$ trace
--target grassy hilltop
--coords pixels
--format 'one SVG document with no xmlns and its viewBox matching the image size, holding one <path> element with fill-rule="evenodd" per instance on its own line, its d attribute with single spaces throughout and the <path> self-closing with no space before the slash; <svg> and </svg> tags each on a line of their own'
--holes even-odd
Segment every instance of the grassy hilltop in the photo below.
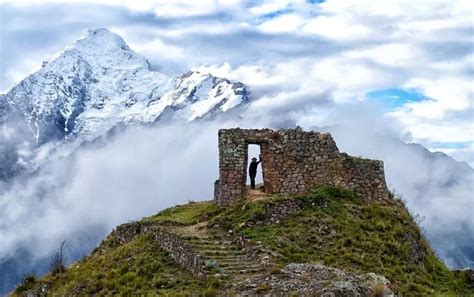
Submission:
<svg viewBox="0 0 474 297">
<path fill-rule="evenodd" d="M 350 192 L 331 187 L 317 187 L 308 195 L 275 196 L 265 197 L 254 201 L 243 200 L 233 207 L 221 210 L 214 202 L 193 202 L 164 210 L 135 224 L 164 226 L 181 234 L 194 244 L 193 238 L 201 234 L 235 234 L 243 236 L 271 253 L 274 265 L 262 272 L 276 276 L 288 263 L 319 263 L 357 274 L 372 272 L 385 276 L 390 282 L 392 291 L 408 296 L 473 296 L 474 288 L 466 282 L 467 275 L 450 271 L 436 256 L 417 225 L 401 201 L 396 199 L 382 202 L 368 202 Z M 41 295 L 46 294 L 69 295 L 152 294 L 175 295 L 196 294 L 212 296 L 225 292 L 236 292 L 228 284 L 238 280 L 215 275 L 205 278 L 198 278 L 179 265 L 157 245 L 156 241 L 148 234 L 139 232 L 124 243 L 120 241 L 118 232 L 112 232 L 90 255 L 71 265 L 63 272 L 38 278 L 31 276 L 26 278 L 13 295 Z M 299 201 L 308 206 L 273 223 L 266 222 L 266 212 L 268 208 L 283 203 L 289 200 Z M 231 254 L 225 253 L 206 240 L 203 251 L 213 252 L 215 256 L 223 252 L 222 259 L 231 258 L 238 250 Z M 262 285 L 257 291 L 264 294 L 269 286 Z M 258 272 L 246 272 L 247 276 Z"/>
</svg>

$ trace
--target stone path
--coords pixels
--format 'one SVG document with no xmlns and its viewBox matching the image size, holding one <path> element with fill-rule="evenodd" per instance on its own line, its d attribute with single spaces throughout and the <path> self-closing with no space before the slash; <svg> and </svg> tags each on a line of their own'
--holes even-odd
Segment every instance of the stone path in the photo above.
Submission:
<svg viewBox="0 0 474 297">
<path fill-rule="evenodd" d="M 247 255 L 246 251 L 234 244 L 230 241 L 219 238 L 207 237 L 209 238 L 195 237 L 188 237 L 187 239 L 195 251 L 210 258 L 215 261 L 217 267 L 223 274 L 231 276 L 238 274 L 251 274 L 262 271 L 266 268 L 263 265 L 259 263 L 253 258 Z"/>
<path fill-rule="evenodd" d="M 207 222 L 202 222 L 194 225 L 177 227 L 173 228 L 173 233 L 177 234 L 189 244 L 194 252 L 207 257 L 212 261 L 211 265 L 215 267 L 222 275 L 230 277 L 234 279 L 241 279 L 266 271 L 269 265 L 260 262 L 258 258 L 251 256 L 248 251 L 236 243 L 232 242 L 225 232 L 207 227 Z M 261 244 L 256 244 L 251 246 L 258 250 L 263 250 Z M 261 255 L 267 259 L 271 258 L 262 252 Z"/>
<path fill-rule="evenodd" d="M 247 186 L 246 198 L 252 201 L 261 200 L 271 196 L 269 194 L 264 192 L 263 189 L 263 183 L 256 185 L 256 189 L 251 189 L 250 186 Z"/>
</svg>

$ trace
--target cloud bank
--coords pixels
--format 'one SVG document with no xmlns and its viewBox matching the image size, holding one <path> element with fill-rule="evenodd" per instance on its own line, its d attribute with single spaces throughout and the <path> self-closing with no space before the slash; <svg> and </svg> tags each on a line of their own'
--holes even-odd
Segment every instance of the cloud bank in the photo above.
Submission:
<svg viewBox="0 0 474 297">
<path fill-rule="evenodd" d="M 197 124 L 184 127 L 179 125 L 156 128 L 132 128 L 106 143 L 100 142 L 82 149 L 70 157 L 57 159 L 43 168 L 37 173 L 27 178 L 19 177 L 0 193 L 0 262 L 0 292 L 10 289 L 14 282 L 18 281 L 22 274 L 34 271 L 40 274 L 46 272 L 50 257 L 60 241 L 67 240 L 69 248 L 69 260 L 75 260 L 88 253 L 115 226 L 130 220 L 153 214 L 164 208 L 193 199 L 198 200 L 211 199 L 213 181 L 217 176 L 217 126 L 213 124 Z M 29 260 L 24 263 L 20 262 L 23 257 Z"/>
</svg>

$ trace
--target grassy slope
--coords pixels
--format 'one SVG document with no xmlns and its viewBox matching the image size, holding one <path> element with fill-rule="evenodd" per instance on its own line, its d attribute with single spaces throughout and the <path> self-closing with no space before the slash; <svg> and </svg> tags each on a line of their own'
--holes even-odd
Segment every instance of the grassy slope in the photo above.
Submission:
<svg viewBox="0 0 474 297">
<path fill-rule="evenodd" d="M 175 221 L 188 226 L 207 219 L 226 230 L 231 229 L 263 244 L 282 255 L 279 261 L 281 265 L 293 262 L 317 262 L 355 272 L 375 272 L 383 275 L 392 281 L 396 290 L 405 295 L 472 295 L 473 289 L 465 286 L 462 276 L 455 276 L 436 257 L 415 223 L 400 201 L 394 200 L 384 204 L 373 203 L 369 204 L 355 197 L 351 193 L 333 188 L 318 187 L 311 195 L 287 197 L 275 197 L 269 200 L 254 202 L 242 201 L 233 208 L 220 211 L 213 202 L 192 203 L 165 210 L 157 215 L 143 220 L 149 222 Z M 105 241 L 103 247 L 97 252 L 70 267 L 67 272 L 56 276 L 46 276 L 39 282 L 30 282 L 27 286 L 38 287 L 41 282 L 50 283 L 52 292 L 61 294 L 75 292 L 86 293 L 121 293 L 132 292 L 147 293 L 152 291 L 156 293 L 205 292 L 215 292 L 216 283 L 197 280 L 180 268 L 147 237 L 140 236 L 134 240 L 120 247 L 109 247 Z M 301 199 L 318 202 L 324 200 L 328 203 L 326 208 L 315 207 L 293 214 L 286 220 L 274 225 L 265 225 L 256 223 L 263 218 L 267 205 L 286 199 Z M 413 259 L 413 247 L 417 247 L 418 261 Z"/>
<path fill-rule="evenodd" d="M 48 284 L 50 293 L 61 296 L 76 295 L 124 295 L 137 294 L 141 295 L 162 294 L 184 294 L 194 292 L 214 291 L 212 282 L 197 279 L 192 275 L 180 267 L 156 245 L 152 239 L 147 236 L 141 235 L 131 241 L 118 247 L 108 247 L 107 241 L 103 243 L 100 250 L 78 262 L 71 265 L 66 272 L 54 276 L 49 275 L 39 280 L 27 282 L 23 287 L 18 287 L 16 293 L 20 293 L 30 288 L 41 288 L 43 284 Z"/>
<path fill-rule="evenodd" d="M 279 200 L 289 199 L 284 197 L 275 198 L 270 201 L 261 201 L 254 203 L 242 201 L 239 205 L 221 214 L 213 220 L 224 228 L 233 229 L 251 239 L 262 242 L 265 246 L 281 254 L 281 265 L 293 262 L 316 262 L 354 272 L 360 273 L 373 272 L 381 274 L 391 280 L 396 290 L 405 295 L 471 295 L 474 291 L 467 288 L 462 278 L 456 276 L 436 257 L 427 241 L 421 234 L 419 228 L 401 202 L 395 199 L 386 203 L 368 203 L 357 198 L 352 193 L 334 188 L 318 187 L 310 195 L 290 198 L 314 201 L 326 200 L 328 206 L 324 208 L 315 207 L 292 215 L 289 219 L 275 225 L 247 226 L 249 221 L 257 221 L 264 213 L 266 204 L 275 203 Z M 410 247 L 417 249 L 422 258 L 417 261 L 413 259 Z"/>
</svg>

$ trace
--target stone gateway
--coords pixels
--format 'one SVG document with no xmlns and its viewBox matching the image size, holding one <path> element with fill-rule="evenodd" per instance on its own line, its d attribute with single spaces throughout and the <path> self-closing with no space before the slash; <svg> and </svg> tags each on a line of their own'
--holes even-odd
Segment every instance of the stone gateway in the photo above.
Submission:
<svg viewBox="0 0 474 297">
<path fill-rule="evenodd" d="M 219 206 L 224 207 L 231 205 L 237 200 L 245 196 L 246 190 L 248 151 L 248 144 L 256 144 L 260 145 L 262 160 L 262 172 L 265 192 L 273 194 L 303 193 L 318 185 L 329 185 L 338 186 L 355 192 L 364 199 L 375 200 L 389 199 L 390 195 L 386 185 L 382 161 L 365 159 L 350 156 L 344 153 L 340 153 L 332 136 L 328 133 L 322 133 L 311 131 L 307 132 L 298 127 L 294 129 L 275 130 L 267 129 L 220 129 L 218 134 L 219 140 L 219 178 L 215 183 L 214 196 Z"/>
</svg>

